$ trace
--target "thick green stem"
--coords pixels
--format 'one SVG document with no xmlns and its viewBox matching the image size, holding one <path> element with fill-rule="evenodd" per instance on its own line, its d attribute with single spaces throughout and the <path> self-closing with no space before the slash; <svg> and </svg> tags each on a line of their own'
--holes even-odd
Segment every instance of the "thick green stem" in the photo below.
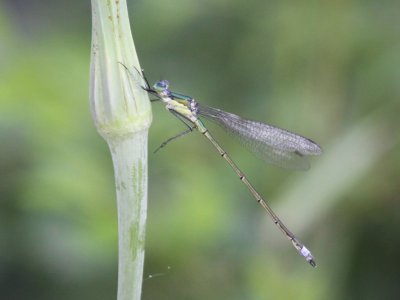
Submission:
<svg viewBox="0 0 400 300">
<path fill-rule="evenodd" d="M 139 64 L 131 34 L 126 4 L 126 0 L 92 0 L 93 23 L 92 40 L 90 97 L 92 114 L 98 131 L 107 142 L 111 151 L 114 168 L 117 194 L 119 246 L 118 300 L 139 300 L 141 295 L 142 278 L 144 259 L 144 243 L 147 203 L 147 139 L 148 131 L 151 121 L 151 106 L 146 92 L 141 88 L 143 80 L 135 69 L 140 70 Z M 126 67 L 132 71 L 127 72 Z"/>
<path fill-rule="evenodd" d="M 118 290 L 118 300 L 125 300 L 140 299 L 144 258 L 144 251 L 145 229 L 147 204 L 147 131 L 141 131 L 129 137 L 116 140 L 109 143 L 114 166 L 117 193 L 118 213 L 119 245 Z M 146 145 L 146 147 L 142 147 L 139 145 Z"/>
</svg>

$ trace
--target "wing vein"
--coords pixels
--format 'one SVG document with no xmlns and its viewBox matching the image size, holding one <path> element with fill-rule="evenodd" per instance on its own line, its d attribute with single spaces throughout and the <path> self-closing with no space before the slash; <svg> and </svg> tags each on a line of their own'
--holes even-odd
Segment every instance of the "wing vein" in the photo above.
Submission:
<svg viewBox="0 0 400 300">
<path fill-rule="evenodd" d="M 199 104 L 198 114 L 203 117 L 217 124 L 227 132 L 237 138 L 242 145 L 261 159 L 278 166 L 291 169 L 304 170 L 309 169 L 309 164 L 306 156 L 311 155 L 318 155 L 322 152 L 320 146 L 313 141 L 307 138 L 284 129 L 260 122 L 244 119 L 234 114 L 223 111 L 219 109 L 209 107 Z"/>
</svg>

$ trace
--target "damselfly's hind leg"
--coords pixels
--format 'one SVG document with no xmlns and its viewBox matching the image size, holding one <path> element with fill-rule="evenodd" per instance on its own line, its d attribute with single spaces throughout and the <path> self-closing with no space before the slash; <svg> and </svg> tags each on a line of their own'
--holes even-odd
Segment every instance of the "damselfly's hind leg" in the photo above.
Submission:
<svg viewBox="0 0 400 300">
<path fill-rule="evenodd" d="M 173 141 L 173 140 L 188 134 L 192 132 L 195 127 L 194 125 L 193 127 L 189 127 L 189 129 L 182 132 L 177 135 L 170 138 L 163 142 L 154 152 L 155 153 L 162 148 L 166 146 L 169 142 Z"/>
</svg>

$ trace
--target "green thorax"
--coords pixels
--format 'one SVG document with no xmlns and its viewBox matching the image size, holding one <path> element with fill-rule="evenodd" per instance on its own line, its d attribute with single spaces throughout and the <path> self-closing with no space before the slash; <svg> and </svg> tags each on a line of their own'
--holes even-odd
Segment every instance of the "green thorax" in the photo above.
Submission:
<svg viewBox="0 0 400 300">
<path fill-rule="evenodd" d="M 171 92 L 170 97 L 174 100 L 188 107 L 189 107 L 191 100 L 193 100 L 193 98 L 189 96 L 182 94 L 174 92 Z"/>
</svg>

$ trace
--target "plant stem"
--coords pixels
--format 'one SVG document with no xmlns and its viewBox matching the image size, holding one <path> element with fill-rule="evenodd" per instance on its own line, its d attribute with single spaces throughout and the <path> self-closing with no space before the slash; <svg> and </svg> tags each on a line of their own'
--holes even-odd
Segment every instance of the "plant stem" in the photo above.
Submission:
<svg viewBox="0 0 400 300">
<path fill-rule="evenodd" d="M 147 143 L 148 129 L 151 123 L 151 106 L 146 92 L 141 88 L 143 80 L 135 69 L 140 70 L 137 55 L 131 35 L 126 0 L 92 0 L 93 24 L 92 33 L 91 76 L 90 95 L 92 115 L 98 131 L 107 142 L 111 151 L 115 175 L 118 213 L 119 262 L 118 275 L 118 300 L 139 300 L 141 295 L 144 255 L 145 228 L 147 208 Z M 133 71 L 127 72 L 121 63 Z"/>
<path fill-rule="evenodd" d="M 114 166 L 117 194 L 118 214 L 119 248 L 118 283 L 118 300 L 127 300 L 140 299 L 141 292 L 144 257 L 144 251 L 145 229 L 147 205 L 147 130 L 134 134 L 130 138 L 109 142 Z"/>
</svg>

